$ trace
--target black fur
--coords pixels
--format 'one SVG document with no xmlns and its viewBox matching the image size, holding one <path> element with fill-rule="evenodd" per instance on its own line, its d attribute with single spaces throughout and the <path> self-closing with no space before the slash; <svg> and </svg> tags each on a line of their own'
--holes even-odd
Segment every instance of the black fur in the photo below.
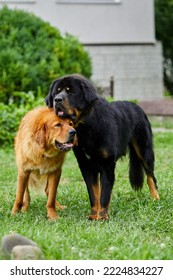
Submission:
<svg viewBox="0 0 173 280">
<path fill-rule="evenodd" d="M 152 193 L 151 189 L 155 192 L 157 188 L 156 181 L 154 174 L 154 156 L 152 140 L 152 133 L 149 121 L 143 110 L 137 105 L 133 103 L 125 101 L 120 101 L 109 103 L 104 99 L 98 96 L 95 88 L 92 83 L 82 76 L 76 75 L 69 75 L 55 80 L 45 101 L 49 107 L 54 107 L 56 114 L 62 117 L 68 117 L 72 118 L 76 125 L 78 140 L 78 146 L 73 149 L 87 186 L 91 205 L 91 212 L 90 219 L 108 219 L 108 209 L 113 185 L 115 177 L 114 172 L 116 161 L 121 157 L 125 155 L 128 149 L 130 160 L 129 177 L 132 188 L 136 190 L 141 189 L 143 185 L 144 175 L 145 171 L 149 182 L 150 192 Z M 155 199 L 157 195 L 152 195 Z"/>
</svg>

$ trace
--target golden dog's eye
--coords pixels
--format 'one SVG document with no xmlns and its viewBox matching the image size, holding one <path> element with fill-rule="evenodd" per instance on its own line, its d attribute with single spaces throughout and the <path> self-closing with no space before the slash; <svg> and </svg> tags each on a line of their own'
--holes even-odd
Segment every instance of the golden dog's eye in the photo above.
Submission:
<svg viewBox="0 0 173 280">
<path fill-rule="evenodd" d="M 60 124 L 62 123 L 58 123 L 54 126 L 59 127 L 63 126 Z"/>
<path fill-rule="evenodd" d="M 73 122 L 70 122 L 69 125 L 72 126 L 73 126 Z"/>
</svg>

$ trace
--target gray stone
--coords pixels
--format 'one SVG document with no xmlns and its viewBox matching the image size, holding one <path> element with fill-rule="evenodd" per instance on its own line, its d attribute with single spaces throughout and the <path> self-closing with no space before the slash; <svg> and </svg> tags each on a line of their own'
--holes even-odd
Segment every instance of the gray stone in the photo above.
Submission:
<svg viewBox="0 0 173 280">
<path fill-rule="evenodd" d="M 37 244 L 31 240 L 23 236 L 16 233 L 12 233 L 12 234 L 7 235 L 2 238 L 1 243 L 1 247 L 0 254 L 1 254 L 3 258 L 7 259 L 11 258 L 11 254 L 14 247 L 18 245 L 24 245 L 37 246 Z"/>
<path fill-rule="evenodd" d="M 37 246 L 27 245 L 20 245 L 13 247 L 12 252 L 12 259 L 15 260 L 38 260 L 43 259 L 43 254 L 40 248 L 36 247 Z"/>
</svg>

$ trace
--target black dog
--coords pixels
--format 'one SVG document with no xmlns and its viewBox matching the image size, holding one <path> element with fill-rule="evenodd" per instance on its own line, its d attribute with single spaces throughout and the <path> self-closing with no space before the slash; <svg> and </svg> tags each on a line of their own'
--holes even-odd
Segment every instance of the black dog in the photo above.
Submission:
<svg viewBox="0 0 173 280">
<path fill-rule="evenodd" d="M 83 176 L 87 186 L 91 205 L 91 212 L 89 219 L 95 220 L 108 219 L 108 211 L 111 194 L 115 178 L 114 173 L 116 162 L 120 157 L 124 156 L 129 148 L 130 164 L 129 177 L 132 188 L 137 190 L 142 188 L 144 176 L 144 170 L 147 176 L 147 181 L 151 195 L 155 199 L 159 199 L 159 195 L 157 189 L 156 179 L 154 175 L 154 156 L 152 140 L 152 133 L 150 124 L 147 117 L 141 108 L 137 105 L 133 103 L 125 101 L 120 101 L 109 103 L 104 99 L 97 95 L 96 90 L 92 83 L 82 76 L 76 75 L 70 75 L 58 79 L 54 81 L 45 100 L 49 107 L 54 107 L 56 114 L 60 117 L 70 117 L 75 123 L 78 139 L 78 146 L 73 149 Z"/>
</svg>

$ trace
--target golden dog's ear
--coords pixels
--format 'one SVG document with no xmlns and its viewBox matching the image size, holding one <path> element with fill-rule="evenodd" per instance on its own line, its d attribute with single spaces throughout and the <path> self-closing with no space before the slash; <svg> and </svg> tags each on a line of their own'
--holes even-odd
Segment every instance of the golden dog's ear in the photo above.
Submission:
<svg viewBox="0 0 173 280">
<path fill-rule="evenodd" d="M 43 125 L 37 129 L 35 136 L 35 140 L 39 145 L 41 148 L 44 148 L 46 144 L 46 127 L 47 126 Z"/>
</svg>

